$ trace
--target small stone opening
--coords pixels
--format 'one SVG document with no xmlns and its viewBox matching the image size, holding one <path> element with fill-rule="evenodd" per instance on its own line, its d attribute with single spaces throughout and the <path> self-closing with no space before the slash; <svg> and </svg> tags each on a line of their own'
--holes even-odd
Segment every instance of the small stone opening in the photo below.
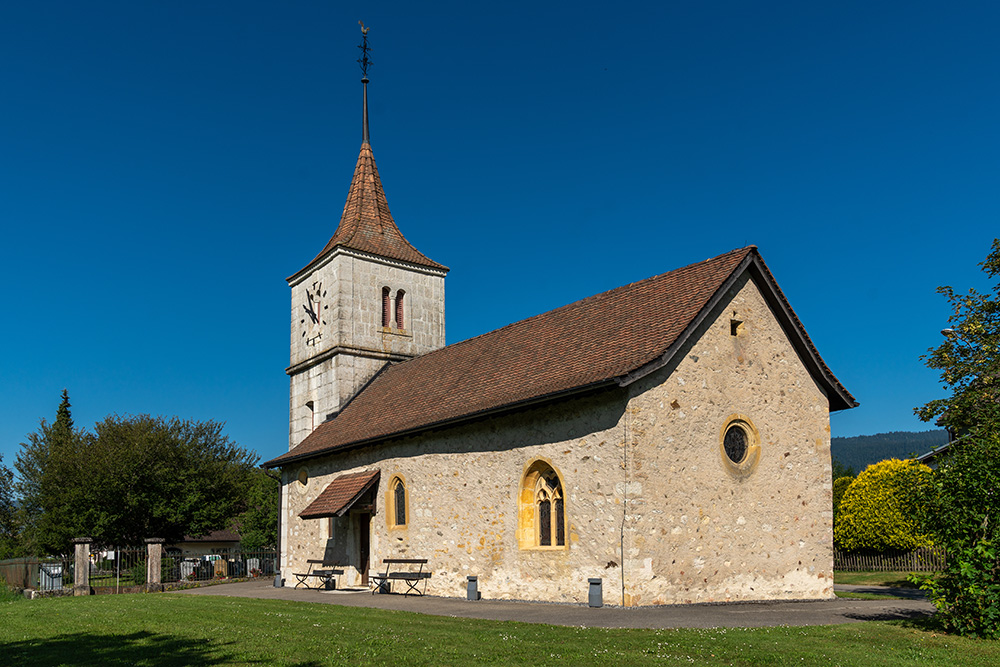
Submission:
<svg viewBox="0 0 1000 667">
<path fill-rule="evenodd" d="M 731 336 L 737 336 L 742 333 L 743 327 L 743 321 L 735 319 L 731 319 Z"/>
</svg>

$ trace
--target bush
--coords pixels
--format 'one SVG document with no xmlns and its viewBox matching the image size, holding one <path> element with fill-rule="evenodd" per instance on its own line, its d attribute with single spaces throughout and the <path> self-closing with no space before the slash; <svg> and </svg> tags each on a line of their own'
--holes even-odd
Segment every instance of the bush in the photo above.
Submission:
<svg viewBox="0 0 1000 667">
<path fill-rule="evenodd" d="M 949 550 L 948 564 L 943 575 L 935 580 L 919 581 L 939 610 L 937 617 L 946 629 L 963 635 L 995 638 L 1000 637 L 1000 425 L 993 424 L 984 426 L 952 445 L 932 477 L 922 488 L 922 526 Z"/>
<path fill-rule="evenodd" d="M 832 487 L 832 496 L 833 516 L 834 522 L 836 522 L 843 497 L 845 493 L 854 480 L 854 476 L 843 476 L 834 480 Z"/>
<path fill-rule="evenodd" d="M 133 585 L 142 585 L 146 583 L 147 565 L 146 559 L 141 559 L 129 568 L 124 578 L 130 579 Z"/>
<path fill-rule="evenodd" d="M 849 485 L 841 500 L 834 535 L 836 545 L 842 550 L 907 551 L 932 544 L 930 538 L 919 531 L 917 490 L 925 485 L 931 474 L 931 469 L 913 460 L 890 459 L 869 466 Z"/>
</svg>

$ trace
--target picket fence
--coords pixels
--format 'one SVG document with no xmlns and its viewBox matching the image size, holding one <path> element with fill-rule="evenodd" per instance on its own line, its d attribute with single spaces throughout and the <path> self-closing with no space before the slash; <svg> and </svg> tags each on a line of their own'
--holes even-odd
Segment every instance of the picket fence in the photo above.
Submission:
<svg viewBox="0 0 1000 667">
<path fill-rule="evenodd" d="M 835 549 L 834 558 L 834 571 L 907 571 L 926 572 L 941 571 L 946 567 L 947 559 L 946 550 L 942 547 L 924 547 L 908 552 L 882 553 L 878 552 L 845 552 Z"/>
</svg>

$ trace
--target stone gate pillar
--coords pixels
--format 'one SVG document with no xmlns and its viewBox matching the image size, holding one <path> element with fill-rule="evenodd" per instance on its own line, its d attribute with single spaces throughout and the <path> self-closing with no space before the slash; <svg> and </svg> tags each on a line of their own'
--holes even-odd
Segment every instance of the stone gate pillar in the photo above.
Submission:
<svg viewBox="0 0 1000 667">
<path fill-rule="evenodd" d="M 74 577 L 73 594 L 77 596 L 90 595 L 89 577 L 90 569 L 90 546 L 93 542 L 93 539 L 88 537 L 80 537 L 70 540 L 74 545 Z"/>
<path fill-rule="evenodd" d="M 147 538 L 145 541 L 147 548 L 146 589 L 147 592 L 163 590 L 161 567 L 164 538 Z"/>
</svg>

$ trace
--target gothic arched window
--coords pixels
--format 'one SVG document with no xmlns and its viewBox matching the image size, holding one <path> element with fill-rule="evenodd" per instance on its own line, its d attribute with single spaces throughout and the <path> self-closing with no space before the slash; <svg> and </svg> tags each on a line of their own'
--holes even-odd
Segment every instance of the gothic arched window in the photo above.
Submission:
<svg viewBox="0 0 1000 667">
<path fill-rule="evenodd" d="M 401 479 L 396 478 L 393 491 L 394 501 L 395 525 L 401 526 L 406 524 L 406 500 L 405 487 Z"/>
<path fill-rule="evenodd" d="M 405 528 L 408 522 L 408 495 L 404 480 L 401 475 L 395 474 L 390 480 L 386 493 L 387 525 L 390 529 L 395 528 Z"/>
<path fill-rule="evenodd" d="M 563 489 L 558 473 L 549 465 L 543 461 L 535 461 L 528 468 L 522 481 L 519 497 L 518 520 L 518 543 L 521 548 L 546 547 L 566 547 L 566 522 Z"/>
<path fill-rule="evenodd" d="M 389 287 L 383 287 L 382 292 L 382 327 L 390 327 L 391 321 L 390 291 Z"/>
</svg>

